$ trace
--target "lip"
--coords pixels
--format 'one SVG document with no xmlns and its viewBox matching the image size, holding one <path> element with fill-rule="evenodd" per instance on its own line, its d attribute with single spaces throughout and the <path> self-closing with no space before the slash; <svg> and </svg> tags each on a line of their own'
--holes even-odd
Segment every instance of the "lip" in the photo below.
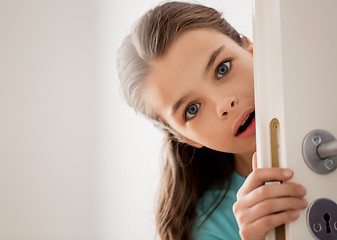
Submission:
<svg viewBox="0 0 337 240">
<path fill-rule="evenodd" d="M 245 120 L 251 113 L 255 111 L 255 109 L 254 108 L 250 108 L 246 110 L 245 110 L 235 123 L 233 127 L 233 135 L 237 137 L 248 137 L 254 133 L 255 133 L 255 129 L 254 131 L 247 134 L 244 134 L 247 132 L 240 133 L 242 134 L 236 135 L 236 134 L 243 121 L 245 121 Z M 255 127 L 255 117 L 253 121 L 251 124 L 251 125 L 254 124 L 254 129 Z"/>
</svg>

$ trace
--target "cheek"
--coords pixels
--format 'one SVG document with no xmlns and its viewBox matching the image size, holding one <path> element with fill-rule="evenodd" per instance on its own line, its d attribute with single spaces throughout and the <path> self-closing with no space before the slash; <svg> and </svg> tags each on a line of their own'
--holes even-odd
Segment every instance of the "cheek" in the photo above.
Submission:
<svg viewBox="0 0 337 240">
<path fill-rule="evenodd" d="M 242 71 L 241 70 L 239 74 L 240 75 L 239 80 L 240 78 L 240 88 L 244 89 L 245 95 L 250 96 L 254 96 L 254 74 L 253 70 L 252 65 L 244 66 L 243 64 Z"/>
<path fill-rule="evenodd" d="M 219 124 L 219 122 L 214 118 L 206 118 L 208 119 L 204 121 L 200 121 L 200 124 L 196 126 L 197 130 L 190 134 L 191 138 L 205 146 L 212 148 L 218 148 L 220 144 L 221 145 L 228 145 L 227 141 L 231 138 L 231 130 L 228 124 Z"/>
</svg>

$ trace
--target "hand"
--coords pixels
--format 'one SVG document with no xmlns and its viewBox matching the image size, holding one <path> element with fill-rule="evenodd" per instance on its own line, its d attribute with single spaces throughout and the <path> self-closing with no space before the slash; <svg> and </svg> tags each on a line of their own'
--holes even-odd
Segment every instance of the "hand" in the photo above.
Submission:
<svg viewBox="0 0 337 240">
<path fill-rule="evenodd" d="M 270 230 L 280 225 L 294 221 L 299 217 L 299 210 L 307 208 L 308 202 L 302 197 L 306 194 L 306 190 L 301 185 L 293 183 L 272 184 L 266 185 L 263 183 L 270 181 L 287 181 L 292 178 L 293 173 L 290 169 L 274 168 L 264 168 L 256 169 L 256 152 L 253 156 L 253 171 L 247 178 L 243 185 L 237 193 L 237 201 L 233 206 L 233 211 L 239 226 L 240 231 L 240 235 L 243 240 L 260 240 L 265 238 Z"/>
</svg>

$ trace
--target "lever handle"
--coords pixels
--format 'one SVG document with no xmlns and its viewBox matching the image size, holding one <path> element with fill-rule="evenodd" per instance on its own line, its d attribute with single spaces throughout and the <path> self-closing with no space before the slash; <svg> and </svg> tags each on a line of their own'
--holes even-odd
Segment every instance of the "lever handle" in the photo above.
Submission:
<svg viewBox="0 0 337 240">
<path fill-rule="evenodd" d="M 303 157 L 306 163 L 310 168 L 310 169 L 319 174 L 329 174 L 337 169 L 337 141 L 335 137 L 329 132 L 321 129 L 317 129 L 312 131 L 307 134 L 302 144 L 302 151 Z"/>
<path fill-rule="evenodd" d="M 337 140 L 336 140 L 320 144 L 317 148 L 317 153 L 320 158 L 325 159 L 325 158 L 337 156 Z"/>
</svg>

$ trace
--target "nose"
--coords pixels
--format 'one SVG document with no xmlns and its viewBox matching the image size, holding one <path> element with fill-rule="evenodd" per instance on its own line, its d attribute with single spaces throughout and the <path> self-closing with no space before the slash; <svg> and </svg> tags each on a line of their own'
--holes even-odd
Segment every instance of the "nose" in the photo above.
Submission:
<svg viewBox="0 0 337 240">
<path fill-rule="evenodd" d="M 232 109 L 236 106 L 238 102 L 236 98 L 232 96 L 230 97 L 228 97 L 219 102 L 218 101 L 217 110 L 218 116 L 221 118 L 226 118 Z"/>
</svg>

